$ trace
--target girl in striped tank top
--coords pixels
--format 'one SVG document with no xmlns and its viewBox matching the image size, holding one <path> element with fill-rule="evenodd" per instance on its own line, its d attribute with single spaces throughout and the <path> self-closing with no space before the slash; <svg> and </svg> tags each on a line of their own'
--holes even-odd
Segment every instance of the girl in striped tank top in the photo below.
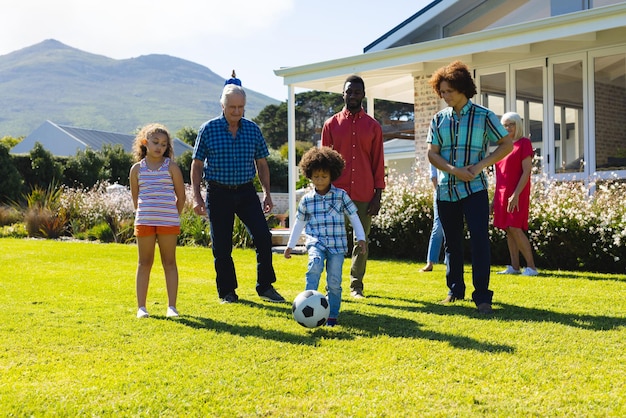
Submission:
<svg viewBox="0 0 626 418">
<path fill-rule="evenodd" d="M 156 244 L 158 241 L 161 259 L 165 275 L 168 298 L 168 308 L 165 316 L 172 317 L 178 316 L 176 305 L 178 286 L 178 273 L 176 259 L 176 250 L 178 235 L 180 231 L 180 215 L 185 203 L 185 188 L 181 170 L 173 160 L 172 139 L 166 127 L 159 124 L 150 124 L 141 129 L 137 135 L 133 147 L 136 162 L 130 170 L 130 188 L 136 214 L 134 223 L 138 249 L 138 265 L 136 273 L 136 289 L 138 309 L 137 318 L 145 318 L 149 316 L 146 307 L 146 302 L 151 269 L 153 264 Z"/>
</svg>

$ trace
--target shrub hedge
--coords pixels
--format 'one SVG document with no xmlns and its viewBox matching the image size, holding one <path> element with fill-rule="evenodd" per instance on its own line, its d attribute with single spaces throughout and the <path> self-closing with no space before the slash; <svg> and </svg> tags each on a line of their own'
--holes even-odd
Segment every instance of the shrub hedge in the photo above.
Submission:
<svg viewBox="0 0 626 418">
<path fill-rule="evenodd" d="M 626 183 L 616 180 L 590 183 L 574 182 L 558 182 L 540 176 L 533 178 L 528 236 L 534 249 L 536 263 L 539 268 L 620 273 L 626 273 L 626 206 L 622 203 L 626 192 Z M 7 209 L 0 211 L 3 222 L 2 236 L 41 236 L 51 238 L 64 235 L 84 239 L 98 239 L 102 241 L 133 242 L 133 209 L 129 189 L 107 190 L 108 183 L 99 183 L 90 189 L 79 189 L 62 186 L 47 189 L 35 188 L 28 199 L 29 207 L 20 208 L 20 216 Z M 389 258 L 421 261 L 425 259 L 433 218 L 433 190 L 428 178 L 415 179 L 391 173 L 382 200 L 380 215 L 373 218 L 369 248 L 371 258 Z M 180 245 L 210 246 L 210 234 L 208 222 L 193 213 L 191 188 L 187 185 L 187 201 L 181 220 Z M 498 265 L 509 264 L 509 258 L 505 232 L 491 227 L 492 263 Z M 232 240 L 235 246 L 250 247 L 251 241 L 243 224 L 237 222 Z M 467 244 L 466 261 L 470 263 L 471 255 Z M 490 180 L 492 196 L 494 180 Z M 33 202 L 37 202 L 37 210 L 33 210 Z M 270 217 L 267 222 L 271 224 L 276 221 Z"/>
</svg>

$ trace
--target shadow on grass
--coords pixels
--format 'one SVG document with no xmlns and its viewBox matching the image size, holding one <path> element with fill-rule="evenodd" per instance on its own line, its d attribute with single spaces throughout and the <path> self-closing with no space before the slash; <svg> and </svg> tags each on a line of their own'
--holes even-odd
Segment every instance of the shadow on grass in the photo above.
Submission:
<svg viewBox="0 0 626 418">
<path fill-rule="evenodd" d="M 545 272 L 542 271 L 540 275 L 536 276 L 537 280 L 547 279 L 551 278 L 568 279 L 574 279 L 579 280 L 584 279 L 592 281 L 607 281 L 622 282 L 626 281 L 626 275 L 613 274 L 597 273 L 588 272 L 582 273 L 569 272 L 567 271 L 550 270 Z"/>
<path fill-rule="evenodd" d="M 178 323 L 196 329 L 202 329 L 242 336 L 247 336 L 296 344 L 316 345 L 320 339 L 328 339 L 351 340 L 357 337 L 373 337 L 382 335 L 397 338 L 411 338 L 445 342 L 456 348 L 489 352 L 513 352 L 514 348 L 507 345 L 488 343 L 463 336 L 424 330 L 418 322 L 388 315 L 369 315 L 352 311 L 342 311 L 340 319 L 340 325 L 332 328 L 328 327 L 321 327 L 311 330 L 305 335 L 264 328 L 253 325 L 241 325 L 224 322 L 205 317 L 184 315 L 174 320 Z M 300 327 L 291 317 L 291 304 L 259 303 L 241 299 L 237 304 L 263 311 L 269 310 L 287 318 L 296 328 Z"/>
<path fill-rule="evenodd" d="M 374 302 L 369 304 L 388 309 L 400 309 L 413 312 L 417 311 L 440 315 L 460 315 L 473 316 L 484 319 L 496 318 L 505 321 L 522 321 L 549 322 L 584 329 L 598 331 L 604 331 L 626 326 L 626 318 L 615 317 L 603 315 L 560 313 L 546 309 L 531 308 L 509 304 L 494 302 L 494 314 L 490 316 L 483 316 L 478 314 L 470 299 L 471 306 L 463 302 L 456 304 L 446 305 L 403 298 L 393 299 L 411 304 L 410 306 L 401 306 Z M 367 299 L 375 299 L 375 296 Z"/>
</svg>

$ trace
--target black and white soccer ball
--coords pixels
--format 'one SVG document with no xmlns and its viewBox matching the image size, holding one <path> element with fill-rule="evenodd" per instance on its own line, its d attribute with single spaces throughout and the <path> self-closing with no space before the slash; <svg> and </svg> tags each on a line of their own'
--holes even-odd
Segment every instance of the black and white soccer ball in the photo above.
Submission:
<svg viewBox="0 0 626 418">
<path fill-rule="evenodd" d="M 313 290 L 306 290 L 295 297 L 292 307 L 292 313 L 295 320 L 301 325 L 308 328 L 315 328 L 323 325 L 327 322 L 329 315 L 329 304 L 327 298 L 320 292 Z"/>
</svg>

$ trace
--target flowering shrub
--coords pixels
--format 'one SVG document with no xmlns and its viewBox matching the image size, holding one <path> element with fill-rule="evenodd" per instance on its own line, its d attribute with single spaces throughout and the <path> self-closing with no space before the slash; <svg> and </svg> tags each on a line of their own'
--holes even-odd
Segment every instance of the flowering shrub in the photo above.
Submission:
<svg viewBox="0 0 626 418">
<path fill-rule="evenodd" d="M 433 220 L 433 187 L 429 178 L 422 176 L 415 179 L 405 175 L 399 175 L 392 172 L 388 177 L 387 186 L 382 196 L 380 213 L 372 219 L 369 248 L 370 256 L 416 259 L 420 260 L 425 258 Z"/>
<path fill-rule="evenodd" d="M 134 210 L 130 191 L 125 187 L 114 188 L 107 190 L 110 185 L 104 181 L 89 189 L 71 188 L 64 186 L 60 204 L 70 216 L 70 233 L 78 238 L 86 237 L 88 230 L 93 238 L 94 229 L 104 231 L 100 225 L 106 222 L 112 233 L 113 242 L 126 242 L 132 239 L 133 231 L 132 222 L 134 218 Z M 103 233 L 102 237 L 112 237 L 109 233 Z"/>
<path fill-rule="evenodd" d="M 533 177 L 530 206 L 528 235 L 534 250 L 535 261 L 539 268 L 609 272 L 624 272 L 626 268 L 626 207 L 623 202 L 626 191 L 626 183 L 617 181 L 595 181 L 588 184 L 580 182 L 559 182 L 543 176 Z M 425 260 L 432 223 L 432 187 L 426 175 L 416 181 L 405 176 L 389 175 L 387 188 L 383 194 L 381 212 L 373 218 L 370 236 L 370 252 L 371 256 Z M 492 263 L 502 265 L 510 263 L 505 231 L 491 227 L 490 232 L 492 247 Z M 492 197 L 495 179 L 491 176 L 489 193 Z M 466 261 L 471 262 L 471 254 L 466 244 Z"/>
<path fill-rule="evenodd" d="M 529 221 L 529 238 L 538 259 L 537 263 L 545 268 L 613 272 L 626 272 L 626 207 L 623 202 L 626 191 L 626 183 L 615 181 L 596 181 L 585 184 L 581 182 L 558 182 L 544 178 L 534 183 L 532 191 Z"/>
<path fill-rule="evenodd" d="M 615 273 L 626 271 L 626 206 L 623 202 L 626 191 L 626 183 L 618 181 L 558 182 L 543 176 L 533 176 L 528 234 L 538 267 L 545 269 L 583 270 Z M 65 187 L 54 190 L 35 189 L 29 197 L 29 209 L 25 210 L 23 217 L 26 227 L 5 226 L 1 236 L 23 236 L 27 232 L 31 235 L 51 237 L 61 234 L 87 239 L 113 240 L 117 242 L 133 242 L 134 209 L 128 187 L 121 187 L 107 192 L 108 183 L 100 183 L 90 189 L 73 189 Z M 433 219 L 433 189 L 427 174 L 414 178 L 390 172 L 379 215 L 372 219 L 369 250 L 371 257 L 425 260 Z M 192 188 L 186 185 L 187 200 L 181 219 L 180 245 L 211 245 L 208 221 L 193 214 Z M 510 263 L 505 231 L 490 227 L 492 264 L 504 265 Z M 244 247 L 252 245 L 244 225 L 236 221 L 233 235 L 234 245 Z M 489 195 L 493 196 L 494 178 L 489 178 Z M 470 261 L 471 254 L 467 245 L 466 262 Z"/>
</svg>

